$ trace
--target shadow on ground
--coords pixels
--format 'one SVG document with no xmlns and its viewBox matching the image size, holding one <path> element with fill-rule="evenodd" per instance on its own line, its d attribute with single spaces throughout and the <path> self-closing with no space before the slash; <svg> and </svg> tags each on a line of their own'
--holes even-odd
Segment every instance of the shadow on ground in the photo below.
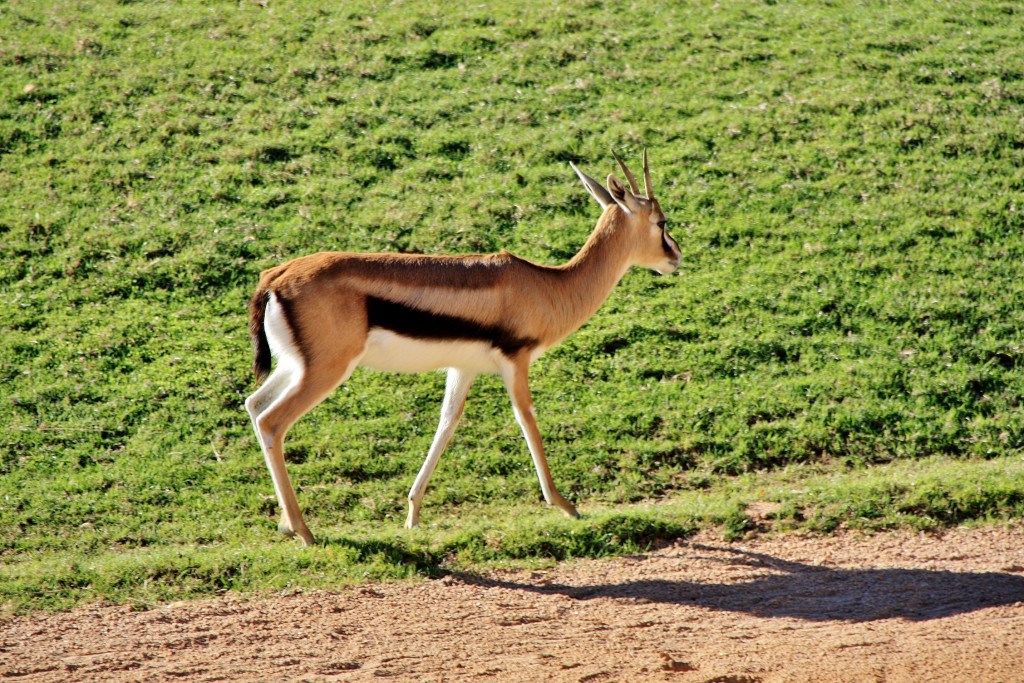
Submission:
<svg viewBox="0 0 1024 683">
<path fill-rule="evenodd" d="M 769 555 L 722 547 L 695 544 L 687 547 L 704 554 L 690 557 L 746 567 L 758 575 L 752 577 L 748 574 L 734 582 L 710 583 L 655 579 L 622 583 L 579 586 L 551 583 L 541 585 L 460 574 L 455 576 L 468 583 L 546 594 L 560 594 L 579 600 L 606 598 L 686 605 L 737 612 L 765 618 L 794 618 L 812 621 L 846 621 L 857 622 L 890 619 L 925 621 L 988 608 L 1024 602 L 1024 576 L 1000 572 L 960 572 L 941 570 L 888 568 L 878 569 L 837 569 L 782 560 Z M 684 564 L 691 558 L 683 555 L 677 560 Z"/>
</svg>

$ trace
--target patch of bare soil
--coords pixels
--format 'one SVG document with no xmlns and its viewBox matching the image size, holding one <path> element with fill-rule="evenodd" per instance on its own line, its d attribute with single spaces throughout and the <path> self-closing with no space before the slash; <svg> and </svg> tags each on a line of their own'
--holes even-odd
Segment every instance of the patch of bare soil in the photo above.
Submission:
<svg viewBox="0 0 1024 683">
<path fill-rule="evenodd" d="M 373 681 L 383 679 L 418 681 L 670 681 L 679 683 L 924 682 L 1018 683 L 1024 681 L 1024 528 L 955 529 L 940 536 L 903 533 L 863 537 L 847 533 L 827 538 L 777 537 L 730 544 L 702 537 L 641 556 L 566 564 L 550 571 L 507 573 L 485 577 L 453 574 L 439 580 L 357 587 L 339 592 L 317 592 L 255 600 L 227 599 L 170 605 L 139 613 L 125 607 L 93 607 L 68 613 L 17 619 L 0 625 L 0 679 L 19 681 Z"/>
</svg>

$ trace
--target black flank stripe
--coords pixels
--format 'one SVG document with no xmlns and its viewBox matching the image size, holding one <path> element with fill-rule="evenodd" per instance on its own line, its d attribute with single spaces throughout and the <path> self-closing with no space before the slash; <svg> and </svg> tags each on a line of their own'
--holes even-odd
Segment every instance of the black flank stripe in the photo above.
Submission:
<svg viewBox="0 0 1024 683">
<path fill-rule="evenodd" d="M 367 298 L 368 322 L 370 328 L 382 328 L 407 337 L 426 340 L 466 340 L 487 342 L 499 349 L 508 357 L 512 357 L 520 351 L 537 344 L 537 339 L 519 337 L 506 328 L 496 325 L 488 325 L 459 317 L 427 311 L 373 296 Z"/>
</svg>

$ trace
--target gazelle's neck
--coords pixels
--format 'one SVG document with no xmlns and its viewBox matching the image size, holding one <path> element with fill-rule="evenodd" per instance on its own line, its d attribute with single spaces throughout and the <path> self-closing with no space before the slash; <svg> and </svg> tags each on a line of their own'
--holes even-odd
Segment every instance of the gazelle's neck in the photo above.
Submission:
<svg viewBox="0 0 1024 683">
<path fill-rule="evenodd" d="M 596 227 L 582 248 L 566 265 L 553 269 L 557 274 L 558 283 L 551 293 L 551 303 L 556 309 L 561 323 L 557 327 L 558 340 L 563 338 L 584 324 L 604 302 L 631 264 L 631 248 L 624 242 L 630 238 L 620 224 L 626 217 L 618 207 L 611 207 L 602 214 Z"/>
</svg>

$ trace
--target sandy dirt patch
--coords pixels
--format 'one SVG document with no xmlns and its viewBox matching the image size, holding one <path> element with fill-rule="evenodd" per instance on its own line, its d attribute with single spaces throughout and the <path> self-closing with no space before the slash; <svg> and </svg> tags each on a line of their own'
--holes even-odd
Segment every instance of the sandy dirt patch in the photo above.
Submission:
<svg viewBox="0 0 1024 683">
<path fill-rule="evenodd" d="M 911 682 L 1021 683 L 1024 679 L 1024 528 L 955 529 L 940 535 L 902 533 L 867 536 L 844 534 L 826 538 L 782 537 L 725 543 L 706 535 L 647 554 L 612 560 L 575 562 L 547 571 L 505 573 L 487 576 L 451 574 L 439 580 L 363 586 L 337 592 L 311 592 L 257 599 L 233 598 L 167 605 L 141 612 L 125 607 L 98 606 L 61 614 L 21 618 L 0 624 L 0 679 L 18 681 L 524 681 L 671 681 L 676 683 Z"/>
</svg>

